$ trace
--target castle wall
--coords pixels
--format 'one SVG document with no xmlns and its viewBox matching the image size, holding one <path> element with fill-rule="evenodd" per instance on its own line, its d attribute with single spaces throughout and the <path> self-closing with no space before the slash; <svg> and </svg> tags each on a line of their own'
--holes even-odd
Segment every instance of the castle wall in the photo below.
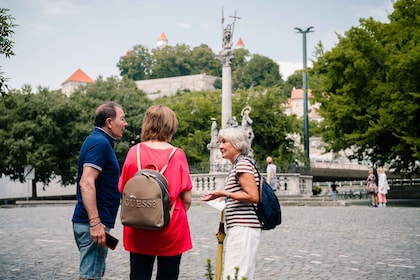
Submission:
<svg viewBox="0 0 420 280">
<path fill-rule="evenodd" d="M 206 91 L 215 90 L 213 84 L 219 78 L 217 77 L 204 74 L 200 74 L 196 75 L 183 76 L 167 78 L 137 81 L 135 82 L 138 88 L 143 91 L 147 94 L 149 98 L 153 100 L 160 97 L 173 95 L 179 91 Z"/>
</svg>

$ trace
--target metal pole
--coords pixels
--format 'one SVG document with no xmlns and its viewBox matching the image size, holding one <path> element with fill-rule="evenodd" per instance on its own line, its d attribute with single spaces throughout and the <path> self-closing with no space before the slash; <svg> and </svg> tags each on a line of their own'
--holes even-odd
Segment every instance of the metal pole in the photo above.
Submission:
<svg viewBox="0 0 420 280">
<path fill-rule="evenodd" d="M 309 32 L 313 32 L 311 29 L 314 27 L 312 26 L 304 30 L 296 27 L 295 29 L 300 33 L 303 34 L 303 84 L 304 98 L 303 102 L 304 102 L 303 106 L 304 112 L 303 111 L 304 123 L 304 145 L 305 155 L 307 160 L 306 164 L 308 168 L 310 165 L 309 139 L 309 132 L 308 109 L 308 101 L 307 78 L 307 65 L 306 42 L 306 34 Z"/>
</svg>

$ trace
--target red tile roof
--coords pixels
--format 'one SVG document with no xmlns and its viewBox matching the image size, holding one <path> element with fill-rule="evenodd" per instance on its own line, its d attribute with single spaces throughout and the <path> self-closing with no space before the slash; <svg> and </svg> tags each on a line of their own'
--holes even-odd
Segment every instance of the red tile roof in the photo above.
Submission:
<svg viewBox="0 0 420 280">
<path fill-rule="evenodd" d="M 245 45 L 242 39 L 243 38 L 239 38 L 237 43 L 236 44 L 236 48 L 245 48 Z"/>
<path fill-rule="evenodd" d="M 84 71 L 79 68 L 66 80 L 61 84 L 64 84 L 71 81 L 77 82 L 90 83 L 94 83 L 94 80 L 89 77 Z"/>
<path fill-rule="evenodd" d="M 303 93 L 303 89 L 299 89 L 293 88 L 291 96 L 291 99 L 302 99 L 304 98 Z M 308 89 L 308 98 L 312 98 L 311 89 Z"/>
<path fill-rule="evenodd" d="M 163 32 L 162 32 L 159 37 L 158 40 L 158 41 L 163 40 L 163 41 L 167 41 L 167 38 L 165 33 Z"/>
</svg>

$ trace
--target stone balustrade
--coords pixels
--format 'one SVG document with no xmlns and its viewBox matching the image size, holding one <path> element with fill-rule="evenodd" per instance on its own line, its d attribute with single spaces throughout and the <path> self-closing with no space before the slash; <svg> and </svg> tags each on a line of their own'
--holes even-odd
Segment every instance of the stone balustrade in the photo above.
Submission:
<svg viewBox="0 0 420 280">
<path fill-rule="evenodd" d="M 277 175 L 277 193 L 283 196 L 294 196 L 292 197 L 301 196 L 305 197 L 312 195 L 312 176 L 304 175 L 297 173 L 281 173 Z M 199 196 L 208 192 L 216 190 L 220 190 L 224 189 L 224 184 L 227 173 L 211 173 L 207 174 L 192 174 L 191 176 L 193 184 L 193 196 Z M 264 178 L 267 175 L 263 173 L 261 174 Z"/>
</svg>

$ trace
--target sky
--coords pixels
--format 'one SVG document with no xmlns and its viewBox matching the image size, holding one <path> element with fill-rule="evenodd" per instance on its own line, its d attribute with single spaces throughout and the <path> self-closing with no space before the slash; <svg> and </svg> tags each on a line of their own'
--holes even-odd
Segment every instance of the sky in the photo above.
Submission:
<svg viewBox="0 0 420 280">
<path fill-rule="evenodd" d="M 0 0 L 0 8 L 7 8 L 18 26 L 14 30 L 13 36 L 15 56 L 8 58 L 0 56 L 0 69 L 8 80 L 9 88 L 20 88 L 25 84 L 29 84 L 35 89 L 39 86 L 46 87 L 52 90 L 59 89 L 64 81 L 80 68 L 92 78 L 102 77 L 119 76 L 119 71 L 116 65 L 122 56 L 136 45 L 142 45 L 153 50 L 161 32 L 165 32 L 169 45 L 186 44 L 192 48 L 206 43 L 216 54 L 222 49 L 222 13 L 225 19 L 224 25 L 232 23 L 234 14 L 240 18 L 235 21 L 233 36 L 234 45 L 240 37 L 251 54 L 263 55 L 279 63 L 282 76 L 284 80 L 296 70 L 303 68 L 303 35 L 296 32 L 295 27 L 303 29 L 313 26 L 313 32 L 307 34 L 307 48 L 308 67 L 316 45 L 321 41 L 326 51 L 330 50 L 338 43 L 337 34 L 342 34 L 354 26 L 359 26 L 359 19 L 372 17 L 375 21 L 388 22 L 388 16 L 393 10 L 392 0 L 210 0 L 25 0 Z"/>
</svg>

